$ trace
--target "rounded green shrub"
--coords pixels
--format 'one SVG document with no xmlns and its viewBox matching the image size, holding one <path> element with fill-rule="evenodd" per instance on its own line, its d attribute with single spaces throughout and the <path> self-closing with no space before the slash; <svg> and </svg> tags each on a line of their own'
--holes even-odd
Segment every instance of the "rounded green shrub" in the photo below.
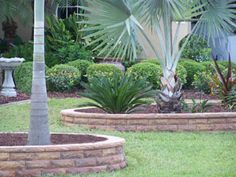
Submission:
<svg viewBox="0 0 236 177">
<path fill-rule="evenodd" d="M 19 66 L 18 66 L 14 72 L 14 78 L 17 90 L 18 90 L 24 93 L 29 94 L 31 93 L 32 81 L 32 76 L 33 62 L 27 62 L 23 63 Z"/>
<path fill-rule="evenodd" d="M 211 93 L 211 89 L 210 84 L 212 80 L 212 76 L 211 76 L 210 72 L 203 71 L 205 72 L 197 72 L 194 76 L 194 80 L 192 84 L 196 90 L 201 91 L 202 91 L 207 94 Z"/>
<path fill-rule="evenodd" d="M 127 74 L 133 77 L 133 78 L 137 80 L 141 79 L 145 79 L 152 84 L 154 88 L 159 89 L 160 87 L 160 79 L 162 75 L 162 70 L 160 66 L 156 64 L 145 62 L 143 63 L 136 64 L 129 68 L 127 72 Z"/>
<path fill-rule="evenodd" d="M 209 48 L 206 40 L 197 36 L 192 35 L 189 40 L 182 53 L 182 58 L 188 58 L 194 60 L 198 62 L 201 62 L 211 60 L 211 49 Z M 181 40 L 180 45 L 181 46 L 183 45 L 186 39 L 186 37 Z"/>
<path fill-rule="evenodd" d="M 53 91 L 63 92 L 70 91 L 74 90 L 79 85 L 81 78 L 81 72 L 76 68 L 72 66 L 61 64 L 60 65 L 56 65 L 47 71 L 47 80 L 48 90 Z"/>
<path fill-rule="evenodd" d="M 176 71 L 176 73 L 182 84 L 185 85 L 187 82 L 186 77 L 187 79 L 187 71 L 184 66 L 183 66 L 180 64 L 178 64 Z"/>
<path fill-rule="evenodd" d="M 193 60 L 187 59 L 183 59 L 182 61 L 181 59 L 179 64 L 180 64 L 186 69 L 187 73 L 186 84 L 185 83 L 184 87 L 189 89 L 190 88 L 192 87 L 192 83 L 194 79 L 194 75 L 198 72 L 200 72 L 205 71 L 205 67 L 202 64 L 202 63 L 197 62 Z"/>
<path fill-rule="evenodd" d="M 119 76 L 123 75 L 123 72 L 118 68 L 114 65 L 112 64 L 94 64 L 90 66 L 89 66 L 87 70 L 87 77 L 89 81 L 93 78 L 96 77 L 104 77 L 113 78 L 114 74 L 121 75 Z"/>
<path fill-rule="evenodd" d="M 156 64 L 160 65 L 160 63 L 159 59 L 145 59 L 140 62 L 142 63 L 149 63 Z"/>
<path fill-rule="evenodd" d="M 79 69 L 79 70 L 81 73 L 82 77 L 85 77 L 88 67 L 92 65 L 93 64 L 94 64 L 93 62 L 86 60 L 74 60 L 76 61 L 69 62 L 68 65 L 71 66 L 75 67 L 75 68 Z"/>
</svg>

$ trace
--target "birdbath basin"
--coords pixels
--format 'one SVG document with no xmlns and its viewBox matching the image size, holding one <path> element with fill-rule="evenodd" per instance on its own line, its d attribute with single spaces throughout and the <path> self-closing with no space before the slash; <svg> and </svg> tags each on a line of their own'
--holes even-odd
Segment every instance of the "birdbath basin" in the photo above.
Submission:
<svg viewBox="0 0 236 177">
<path fill-rule="evenodd" d="M 13 72 L 17 66 L 18 66 L 25 60 L 22 58 L 0 58 L 0 66 L 3 71 L 4 69 L 4 81 L 2 87 L 1 93 L 0 94 L 7 97 L 16 97 L 17 93 L 16 94 L 15 86 L 13 78 Z"/>
</svg>

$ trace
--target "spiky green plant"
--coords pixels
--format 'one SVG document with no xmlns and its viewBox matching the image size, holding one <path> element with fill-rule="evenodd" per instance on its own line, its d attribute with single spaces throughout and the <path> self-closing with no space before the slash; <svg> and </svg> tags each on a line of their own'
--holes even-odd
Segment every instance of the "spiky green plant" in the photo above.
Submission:
<svg viewBox="0 0 236 177">
<path fill-rule="evenodd" d="M 195 34 L 206 38 L 209 43 L 215 44 L 215 38 L 225 38 L 229 34 L 233 32 L 236 24 L 232 21 L 236 19 L 236 12 L 235 5 L 233 0 L 149 0 L 86 0 L 87 6 L 80 7 L 88 13 L 80 14 L 89 20 L 80 22 L 82 23 L 95 25 L 94 26 L 83 30 L 91 32 L 85 38 L 97 38 L 90 43 L 90 45 L 100 41 L 100 43 L 94 50 L 101 49 L 99 54 L 108 56 L 111 52 L 115 51 L 114 57 L 123 58 L 128 55 L 131 61 L 132 60 L 137 58 L 137 47 L 139 43 L 142 47 L 142 43 L 137 36 L 142 35 L 144 39 L 148 42 L 151 48 L 154 52 L 157 58 L 159 58 L 163 73 L 162 84 L 162 90 L 163 94 L 160 95 L 161 99 L 166 103 L 172 102 L 172 98 L 175 99 L 177 89 L 174 88 L 179 84 L 176 78 L 176 68 L 182 52 L 189 40 L 191 35 Z M 181 48 L 178 48 L 178 41 L 181 23 L 183 21 L 196 22 Z M 144 29 L 144 26 L 149 27 L 154 35 L 152 37 L 157 36 L 160 47 L 160 51 L 156 44 L 153 44 Z M 175 33 L 173 33 L 172 22 L 176 22 L 178 24 Z"/>
<path fill-rule="evenodd" d="M 83 83 L 83 87 L 85 88 L 85 92 L 80 94 L 80 95 L 90 99 L 94 102 L 88 102 L 82 106 L 93 106 L 98 108 L 108 113 L 116 114 L 119 113 L 129 113 L 134 112 L 136 108 L 140 106 L 148 103 L 147 98 L 151 98 L 154 94 L 152 90 L 152 86 L 148 84 L 145 80 L 133 80 L 133 78 L 129 76 L 122 76 L 114 74 L 112 78 L 104 77 L 95 77 L 90 80 L 90 83 Z"/>
</svg>

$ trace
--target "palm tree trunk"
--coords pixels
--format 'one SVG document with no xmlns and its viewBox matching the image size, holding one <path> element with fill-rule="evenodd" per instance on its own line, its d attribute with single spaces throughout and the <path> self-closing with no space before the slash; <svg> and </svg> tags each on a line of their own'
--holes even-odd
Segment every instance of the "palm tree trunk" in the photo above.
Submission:
<svg viewBox="0 0 236 177">
<path fill-rule="evenodd" d="M 50 136 L 48 122 L 48 109 L 47 96 L 45 76 L 45 62 L 44 55 L 45 51 L 44 40 L 44 0 L 34 0 L 35 11 L 34 12 L 34 51 L 33 74 L 32 86 L 31 105 L 31 109 L 30 126 L 28 138 L 28 145 L 45 145 L 50 144 Z"/>
</svg>

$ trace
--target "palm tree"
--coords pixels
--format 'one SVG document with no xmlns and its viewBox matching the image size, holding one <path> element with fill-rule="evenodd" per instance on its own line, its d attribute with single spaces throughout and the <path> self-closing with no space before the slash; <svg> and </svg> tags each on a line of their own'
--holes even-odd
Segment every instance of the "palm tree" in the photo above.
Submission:
<svg viewBox="0 0 236 177">
<path fill-rule="evenodd" d="M 30 128 L 28 138 L 28 145 L 45 145 L 50 144 L 50 136 L 48 122 L 48 111 L 47 94 L 45 76 L 45 65 L 44 52 L 45 54 L 44 37 L 44 0 L 34 0 L 34 50 L 33 73 L 32 88 L 31 103 L 31 107 Z"/>
<path fill-rule="evenodd" d="M 137 58 L 137 48 L 138 44 L 142 45 L 137 36 L 141 34 L 149 44 L 156 56 L 159 60 L 163 71 L 163 76 L 161 80 L 161 84 L 162 88 L 158 95 L 158 100 L 161 100 L 161 107 L 163 112 L 178 111 L 180 107 L 178 102 L 181 98 L 181 85 L 177 76 L 176 75 L 176 68 L 182 52 L 192 34 L 202 36 L 207 39 L 209 43 L 214 43 L 216 38 L 226 38 L 227 34 L 232 33 L 235 27 L 233 22 L 236 18 L 236 11 L 233 4 L 234 0 L 149 0 L 92 0 L 86 1 L 87 5 L 82 7 L 86 13 L 81 15 L 87 18 L 89 20 L 80 22 L 81 23 L 91 24 L 94 26 L 83 30 L 91 33 L 84 38 L 96 38 L 89 45 L 100 41 L 100 44 L 93 50 L 100 50 L 99 55 L 108 55 L 115 50 L 115 57 L 122 58 L 128 55 L 131 61 L 132 60 Z M 190 33 L 187 37 L 183 45 L 179 50 L 178 43 L 178 39 L 180 31 L 180 26 L 182 21 L 187 21 L 196 23 Z M 161 47 L 161 51 L 153 44 L 144 30 L 144 26 L 149 27 L 154 34 L 155 32 Z M 172 22 L 178 23 L 178 26 L 173 37 L 172 26 Z"/>
</svg>

